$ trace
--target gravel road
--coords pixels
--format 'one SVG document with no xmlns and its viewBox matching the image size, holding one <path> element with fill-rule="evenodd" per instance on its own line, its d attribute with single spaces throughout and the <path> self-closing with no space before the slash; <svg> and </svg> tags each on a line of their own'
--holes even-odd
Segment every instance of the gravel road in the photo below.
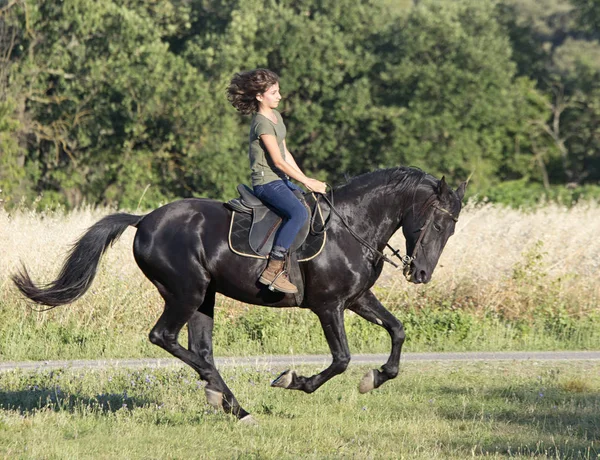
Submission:
<svg viewBox="0 0 600 460">
<path fill-rule="evenodd" d="M 550 351 L 546 352 L 485 352 L 429 353 L 403 353 L 401 362 L 448 361 L 529 361 L 533 362 L 542 361 L 600 361 L 600 351 Z M 79 360 L 63 361 L 0 362 L 0 372 L 18 369 L 35 370 L 67 368 L 77 369 L 88 368 L 139 368 L 150 367 L 158 368 L 184 366 L 182 362 L 176 359 L 163 358 L 153 359 L 142 359 Z M 292 368 L 299 365 L 320 365 L 325 366 L 331 362 L 331 357 L 327 355 L 272 355 L 251 357 L 215 357 L 216 367 L 273 367 Z M 381 354 L 362 354 L 352 356 L 351 364 L 372 364 L 378 367 L 387 361 L 387 355 Z"/>
</svg>

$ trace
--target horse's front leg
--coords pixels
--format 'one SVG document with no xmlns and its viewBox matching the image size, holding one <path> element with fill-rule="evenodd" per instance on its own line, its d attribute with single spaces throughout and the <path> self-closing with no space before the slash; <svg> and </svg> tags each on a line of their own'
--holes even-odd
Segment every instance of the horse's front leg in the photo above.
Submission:
<svg viewBox="0 0 600 460">
<path fill-rule="evenodd" d="M 350 361 L 350 354 L 345 331 L 343 317 L 343 309 L 341 305 L 337 305 L 328 309 L 326 308 L 320 311 L 315 311 L 320 321 L 332 354 L 333 360 L 330 366 L 318 374 L 308 377 L 297 375 L 294 371 L 290 370 L 285 371 L 271 383 L 271 386 L 299 390 L 309 393 L 313 392 L 330 379 L 346 370 Z"/>
<path fill-rule="evenodd" d="M 370 371 L 364 376 L 359 385 L 359 392 L 365 393 L 377 388 L 387 381 L 396 377 L 399 371 L 399 364 L 402 346 L 405 338 L 405 333 L 402 323 L 383 306 L 371 291 L 367 291 L 352 304 L 348 308 L 367 320 L 385 328 L 391 337 L 392 347 L 391 353 L 387 362 L 382 366 L 381 370 L 374 369 Z"/>
</svg>

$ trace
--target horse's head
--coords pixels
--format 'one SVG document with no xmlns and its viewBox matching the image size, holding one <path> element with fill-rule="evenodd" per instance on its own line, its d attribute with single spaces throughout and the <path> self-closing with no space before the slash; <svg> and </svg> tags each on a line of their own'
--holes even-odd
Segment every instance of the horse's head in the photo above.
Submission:
<svg viewBox="0 0 600 460">
<path fill-rule="evenodd" d="M 444 177 L 433 188 L 433 192 L 426 193 L 423 188 L 415 197 L 414 203 L 409 207 L 409 211 L 404 214 L 402 225 L 405 238 L 407 254 L 412 258 L 411 263 L 403 268 L 406 279 L 416 284 L 429 282 L 441 254 L 450 236 L 454 233 L 455 225 L 459 215 L 466 187 L 465 181 L 454 191 L 446 183 Z"/>
</svg>

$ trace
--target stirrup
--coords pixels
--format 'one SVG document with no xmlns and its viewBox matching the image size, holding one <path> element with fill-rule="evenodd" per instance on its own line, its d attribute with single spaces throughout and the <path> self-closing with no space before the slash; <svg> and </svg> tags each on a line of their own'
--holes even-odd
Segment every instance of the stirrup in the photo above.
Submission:
<svg viewBox="0 0 600 460">
<path fill-rule="evenodd" d="M 273 292 L 279 292 L 274 285 L 277 280 L 281 275 L 285 273 L 285 269 L 282 269 L 274 278 L 270 284 L 268 285 L 268 289 Z"/>
</svg>

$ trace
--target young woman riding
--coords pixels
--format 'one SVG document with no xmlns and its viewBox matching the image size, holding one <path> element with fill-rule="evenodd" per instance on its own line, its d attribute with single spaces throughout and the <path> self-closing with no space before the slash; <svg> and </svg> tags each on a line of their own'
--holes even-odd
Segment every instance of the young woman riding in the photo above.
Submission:
<svg viewBox="0 0 600 460">
<path fill-rule="evenodd" d="M 258 281 L 271 286 L 280 292 L 289 293 L 297 292 L 296 286 L 290 282 L 287 274 L 284 270 L 284 263 L 289 249 L 308 216 L 306 208 L 292 191 L 302 189 L 291 182 L 290 178 L 297 180 L 310 190 L 317 193 L 325 193 L 326 183 L 307 177 L 300 169 L 286 146 L 286 127 L 280 114 L 276 109 L 281 99 L 278 74 L 266 69 L 257 69 L 235 74 L 227 90 L 227 98 L 237 110 L 244 114 L 252 114 L 249 139 L 249 154 L 252 184 L 255 195 L 275 209 L 283 221 L 276 235 L 267 266 Z"/>
</svg>

